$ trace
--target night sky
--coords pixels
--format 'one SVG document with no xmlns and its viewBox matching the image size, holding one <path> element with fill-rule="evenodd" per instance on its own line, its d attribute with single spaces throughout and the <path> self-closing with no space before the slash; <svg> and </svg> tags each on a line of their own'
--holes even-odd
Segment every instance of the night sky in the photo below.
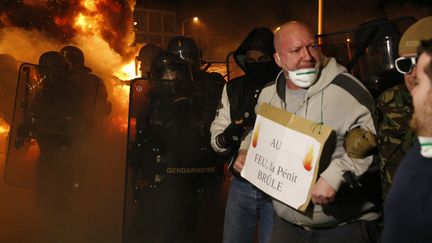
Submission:
<svg viewBox="0 0 432 243">
<path fill-rule="evenodd" d="M 275 27 L 289 20 L 297 19 L 307 23 L 316 29 L 317 23 L 317 0 L 200 0 L 160 0 L 154 1 L 142 0 L 138 0 L 137 5 L 141 5 L 151 7 L 156 7 L 161 4 L 166 7 L 170 7 L 177 12 L 179 21 L 187 18 L 191 16 L 200 16 L 211 28 L 211 32 L 234 37 L 237 36 L 242 36 L 254 27 L 259 26 Z M 385 17 L 393 18 L 410 15 L 419 18 L 430 15 L 432 15 L 432 1 L 428 0 L 348 0 L 342 1 L 338 0 L 324 0 L 324 32 L 333 32 L 352 28 L 364 21 L 372 18 Z"/>
</svg>

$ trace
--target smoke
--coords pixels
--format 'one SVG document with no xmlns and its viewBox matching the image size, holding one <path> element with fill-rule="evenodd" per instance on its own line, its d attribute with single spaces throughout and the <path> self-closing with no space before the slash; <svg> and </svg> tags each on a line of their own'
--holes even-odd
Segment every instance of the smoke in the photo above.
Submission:
<svg viewBox="0 0 432 243">
<path fill-rule="evenodd" d="M 35 63 L 39 62 L 38 61 L 40 54 L 49 50 L 59 50 L 62 44 L 61 42 L 52 38 L 46 36 L 41 32 L 37 30 L 26 30 L 21 28 L 13 27 L 8 27 L 0 30 L 0 53 L 6 53 L 12 55 L 15 59 L 24 62 Z"/>
</svg>

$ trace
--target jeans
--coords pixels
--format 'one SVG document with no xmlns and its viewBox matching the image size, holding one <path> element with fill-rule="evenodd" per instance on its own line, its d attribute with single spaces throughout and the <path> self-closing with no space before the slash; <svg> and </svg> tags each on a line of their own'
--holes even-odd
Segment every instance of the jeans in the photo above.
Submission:
<svg viewBox="0 0 432 243">
<path fill-rule="evenodd" d="M 232 179 L 228 196 L 225 214 L 223 238 L 223 243 L 249 243 L 253 242 L 256 227 L 259 225 L 259 243 L 266 243 L 270 240 L 273 221 L 274 211 L 271 197 L 266 194 L 248 182 L 240 179 L 234 176 Z"/>
</svg>

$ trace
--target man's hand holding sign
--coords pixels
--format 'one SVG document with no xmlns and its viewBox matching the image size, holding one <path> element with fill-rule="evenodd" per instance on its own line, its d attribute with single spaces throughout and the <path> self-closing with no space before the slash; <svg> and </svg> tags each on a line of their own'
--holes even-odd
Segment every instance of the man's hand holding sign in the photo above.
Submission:
<svg viewBox="0 0 432 243">
<path fill-rule="evenodd" d="M 330 134 L 332 130 L 324 125 L 312 122 L 267 104 L 262 104 L 259 110 L 255 127 L 252 136 L 252 141 L 248 150 L 240 150 L 234 165 L 235 170 L 241 171 L 241 175 L 259 188 L 275 198 L 293 207 L 302 211 L 306 209 L 310 198 L 314 204 L 326 204 L 334 200 L 336 192 L 324 179 L 320 179 L 315 184 L 319 165 L 319 160 L 324 143 Z"/>
</svg>

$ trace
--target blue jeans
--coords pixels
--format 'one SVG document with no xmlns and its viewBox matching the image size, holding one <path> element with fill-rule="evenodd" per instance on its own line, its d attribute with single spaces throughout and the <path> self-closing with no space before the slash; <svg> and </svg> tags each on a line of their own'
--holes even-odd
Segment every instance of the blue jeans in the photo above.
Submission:
<svg viewBox="0 0 432 243">
<path fill-rule="evenodd" d="M 259 223 L 259 243 L 266 243 L 270 240 L 273 221 L 274 211 L 271 197 L 266 194 L 248 182 L 233 176 L 231 183 L 226 206 L 223 237 L 223 243 L 249 243 L 253 242 L 254 235 L 257 224 Z"/>
</svg>

